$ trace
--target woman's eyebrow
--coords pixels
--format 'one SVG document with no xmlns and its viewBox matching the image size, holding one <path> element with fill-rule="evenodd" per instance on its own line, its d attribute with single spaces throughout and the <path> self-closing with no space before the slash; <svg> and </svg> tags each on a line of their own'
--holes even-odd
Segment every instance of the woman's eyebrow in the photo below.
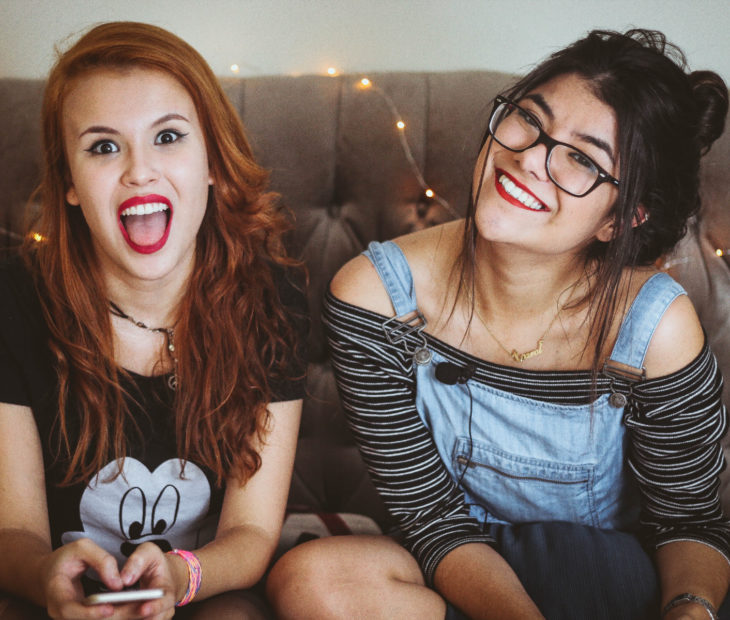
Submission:
<svg viewBox="0 0 730 620">
<path fill-rule="evenodd" d="M 186 117 L 178 113 L 169 113 L 156 120 L 152 125 L 152 127 L 159 126 L 157 125 L 163 124 L 171 120 L 181 120 L 188 123 L 190 122 Z"/>
<path fill-rule="evenodd" d="M 610 159 L 612 164 L 615 164 L 615 161 L 612 148 L 606 141 L 591 135 L 579 133 L 574 134 L 585 142 L 593 145 L 602 150 L 607 154 Z"/>
<path fill-rule="evenodd" d="M 91 126 L 85 130 L 79 135 L 79 139 L 80 138 L 87 134 L 98 133 L 118 135 L 119 133 L 118 131 L 112 128 L 104 126 Z"/>
<path fill-rule="evenodd" d="M 551 108 L 547 102 L 541 94 L 537 93 L 532 93 L 525 96 L 524 98 L 533 101 L 546 115 L 550 120 L 554 120 L 554 114 Z"/>
<path fill-rule="evenodd" d="M 87 134 L 94 134 L 99 133 L 106 134 L 119 135 L 120 132 L 113 128 L 105 126 L 96 125 L 88 128 L 79 135 L 79 138 Z M 164 115 L 152 123 L 151 127 L 155 127 L 165 123 L 171 120 L 180 120 L 189 123 L 190 121 L 184 116 L 178 113 L 169 113 Z"/>
</svg>

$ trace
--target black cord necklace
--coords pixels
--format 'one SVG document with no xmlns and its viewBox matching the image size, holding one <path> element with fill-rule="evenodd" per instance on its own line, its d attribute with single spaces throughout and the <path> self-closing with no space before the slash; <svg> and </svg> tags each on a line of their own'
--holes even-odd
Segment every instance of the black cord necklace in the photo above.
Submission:
<svg viewBox="0 0 730 620">
<path fill-rule="evenodd" d="M 174 332 L 174 328 L 156 327 L 149 327 L 144 323 L 135 319 L 122 311 L 114 302 L 109 301 L 111 312 L 114 315 L 129 321 L 139 328 L 149 331 L 159 333 L 164 333 L 166 336 L 166 345 L 173 363 L 173 372 L 168 379 L 168 384 L 171 390 L 175 390 L 178 384 L 178 378 L 177 374 L 178 362 L 175 352 Z"/>
</svg>

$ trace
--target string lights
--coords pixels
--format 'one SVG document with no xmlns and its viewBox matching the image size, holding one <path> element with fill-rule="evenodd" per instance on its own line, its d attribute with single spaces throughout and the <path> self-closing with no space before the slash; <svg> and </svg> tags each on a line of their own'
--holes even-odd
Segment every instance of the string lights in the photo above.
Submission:
<svg viewBox="0 0 730 620">
<path fill-rule="evenodd" d="M 356 88 L 360 90 L 369 90 L 379 95 L 387 105 L 395 121 L 395 126 L 397 130 L 397 134 L 405 156 L 417 181 L 423 190 L 423 194 L 428 200 L 432 200 L 436 202 L 449 212 L 455 219 L 461 216 L 452 208 L 448 201 L 438 195 L 434 191 L 427 183 L 419 166 L 414 157 L 409 143 L 407 138 L 406 125 L 391 97 L 381 88 L 375 84 L 367 77 L 362 77 L 356 84 Z"/>
<path fill-rule="evenodd" d="M 406 125 L 392 99 L 385 91 L 375 84 L 367 77 L 362 77 L 355 85 L 358 90 L 369 90 L 379 95 L 387 105 L 394 119 L 398 137 L 405 156 L 417 181 L 422 188 L 425 198 L 435 201 L 456 218 L 461 216 L 452 208 L 448 201 L 437 194 L 427 183 L 420 168 L 413 155 L 407 138 Z M 688 257 L 679 257 L 663 262 L 662 269 L 668 269 L 678 264 L 685 263 L 692 259 Z M 21 241 L 23 236 L 0 225 L 0 233 L 10 239 Z M 335 67 L 331 66 L 326 69 L 326 74 L 331 77 L 339 77 L 339 70 Z M 714 254 L 721 258 L 730 254 L 730 249 L 716 248 Z M 31 231 L 30 236 L 35 242 L 41 242 L 46 239 L 39 233 Z M 240 74 L 240 66 L 234 62 L 230 67 L 230 71 L 235 74 Z"/>
<path fill-rule="evenodd" d="M 689 256 L 681 256 L 677 257 L 671 257 L 661 263 L 659 268 L 664 271 L 668 271 L 680 265 L 686 264 L 694 260 Z M 730 249 L 715 248 L 714 255 L 720 258 L 726 257 L 726 256 L 730 257 Z"/>
<path fill-rule="evenodd" d="M 0 235 L 2 235 L 7 239 L 15 241 L 22 241 L 24 238 L 24 236 L 18 233 L 1 226 L 0 227 Z M 28 236 L 36 242 L 40 242 L 45 241 L 46 238 L 38 232 L 30 232 Z"/>
</svg>

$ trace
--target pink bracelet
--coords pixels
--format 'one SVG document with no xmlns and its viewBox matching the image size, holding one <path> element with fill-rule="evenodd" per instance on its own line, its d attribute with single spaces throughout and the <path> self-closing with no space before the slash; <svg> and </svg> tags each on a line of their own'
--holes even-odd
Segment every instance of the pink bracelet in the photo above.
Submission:
<svg viewBox="0 0 730 620">
<path fill-rule="evenodd" d="M 183 598 L 174 606 L 179 607 L 189 604 L 194 599 L 200 588 L 202 581 L 202 572 L 200 563 L 197 557 L 194 553 L 179 549 L 175 549 L 167 553 L 178 555 L 186 562 L 188 570 L 188 585 Z"/>
</svg>

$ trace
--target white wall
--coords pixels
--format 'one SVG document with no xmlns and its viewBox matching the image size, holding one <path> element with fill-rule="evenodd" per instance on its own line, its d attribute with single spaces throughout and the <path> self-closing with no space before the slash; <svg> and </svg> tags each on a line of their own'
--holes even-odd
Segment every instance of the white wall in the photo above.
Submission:
<svg viewBox="0 0 730 620">
<path fill-rule="evenodd" d="M 130 19 L 158 24 L 180 35 L 200 51 L 219 75 L 230 75 L 230 64 L 240 64 L 240 75 L 321 73 L 334 64 L 342 73 L 396 70 L 442 70 L 488 68 L 520 73 L 552 51 L 568 43 L 593 28 L 624 29 L 632 25 L 660 29 L 685 50 L 692 68 L 713 69 L 730 81 L 730 12 L 727 0 L 0 0 L 0 77 L 44 77 L 53 60 L 53 45 L 99 21 Z"/>
</svg>

